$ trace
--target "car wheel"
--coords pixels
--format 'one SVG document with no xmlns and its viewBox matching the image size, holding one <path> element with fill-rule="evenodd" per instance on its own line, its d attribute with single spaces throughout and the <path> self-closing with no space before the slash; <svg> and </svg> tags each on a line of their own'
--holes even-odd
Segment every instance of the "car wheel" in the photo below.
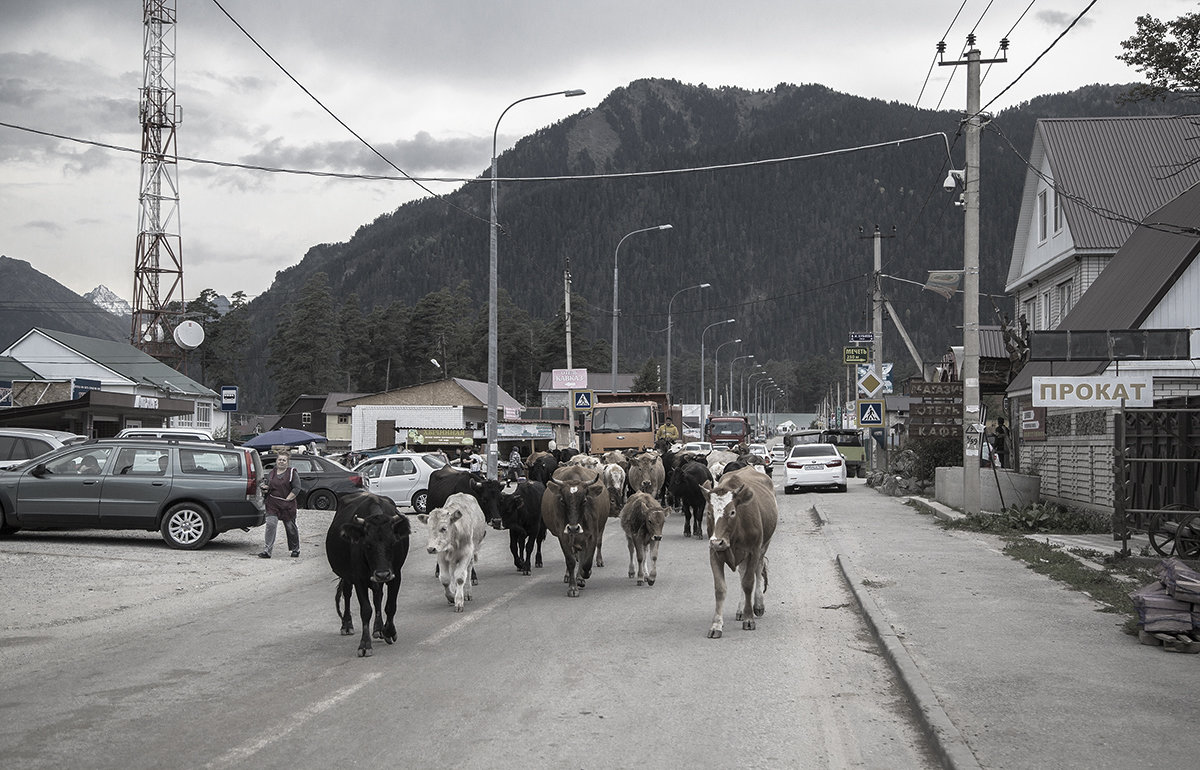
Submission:
<svg viewBox="0 0 1200 770">
<path fill-rule="evenodd" d="M 856 468 L 855 477 L 861 479 L 865 479 L 867 476 L 867 468 L 863 465 L 861 465 Z"/>
<path fill-rule="evenodd" d="M 783 489 L 785 495 L 790 495 L 795 493 L 795 488 L 785 485 Z"/>
<path fill-rule="evenodd" d="M 836 488 L 838 493 L 843 493 L 847 492 L 847 486 L 844 482 L 843 484 L 838 484 Z"/>
<path fill-rule="evenodd" d="M 330 490 L 321 489 L 310 492 L 307 498 L 307 508 L 318 510 L 331 510 L 336 508 L 338 500 L 336 494 Z"/>
<path fill-rule="evenodd" d="M 417 514 L 428 514 L 428 492 L 425 490 L 421 490 L 413 495 L 411 502 L 413 508 Z"/>
<path fill-rule="evenodd" d="M 201 506 L 191 503 L 180 503 L 170 508 L 163 517 L 160 529 L 164 540 L 172 549 L 195 550 L 201 548 L 212 538 L 214 528 L 209 513 Z"/>
</svg>

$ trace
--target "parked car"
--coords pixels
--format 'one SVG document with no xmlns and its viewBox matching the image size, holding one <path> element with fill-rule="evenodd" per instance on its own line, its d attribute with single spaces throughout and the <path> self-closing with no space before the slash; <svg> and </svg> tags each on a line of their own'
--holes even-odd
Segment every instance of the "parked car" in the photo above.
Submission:
<svg viewBox="0 0 1200 770">
<path fill-rule="evenodd" d="M 697 453 L 706 454 L 712 451 L 713 446 L 710 442 L 700 441 L 694 441 L 684 444 L 680 451 L 682 453 Z"/>
<path fill-rule="evenodd" d="M 169 442 L 153 439 L 103 439 L 63 447 L 0 474 L 0 534 L 7 535 L 22 529 L 95 529 L 159 531 L 171 548 L 194 550 L 202 547 L 212 538 L 228 530 L 258 526 L 264 523 L 265 507 L 259 484 L 264 471 L 258 454 L 252 450 L 214 442 Z"/>
<path fill-rule="evenodd" d="M 773 468 L 772 457 L 765 444 L 757 443 L 748 445 L 747 449 L 748 453 L 758 456 L 764 461 L 766 471 L 768 475 L 773 475 Z"/>
<path fill-rule="evenodd" d="M 786 473 L 784 488 L 785 494 L 790 494 L 800 488 L 833 487 L 840 492 L 847 491 L 847 468 L 845 460 L 833 444 L 818 443 L 816 444 L 799 444 L 792 447 L 785 463 Z"/>
<path fill-rule="evenodd" d="M 427 453 L 403 452 L 369 458 L 356 465 L 352 470 L 362 476 L 364 485 L 369 491 L 389 498 L 398 506 L 409 506 L 419 514 L 428 513 L 428 486 L 430 473 L 448 464 L 441 454 Z"/>
<path fill-rule="evenodd" d="M 186 428 L 141 427 L 137 428 L 125 428 L 117 433 L 116 438 L 150 438 L 213 441 L 214 438 L 210 430 L 198 428 Z"/>
<path fill-rule="evenodd" d="M 330 458 L 309 454 L 291 455 L 289 462 L 299 475 L 301 483 L 301 490 L 297 497 L 297 505 L 301 508 L 320 510 L 331 510 L 337 507 L 340 496 L 363 491 L 364 485 L 363 476 L 359 473 L 351 470 Z M 273 452 L 262 456 L 263 467 L 268 472 L 275 467 L 276 456 Z"/>
<path fill-rule="evenodd" d="M 85 441 L 88 437 L 64 431 L 45 429 L 23 428 L 0 428 L 0 469 L 6 469 L 20 464 L 26 460 L 34 458 L 60 447 Z"/>
</svg>

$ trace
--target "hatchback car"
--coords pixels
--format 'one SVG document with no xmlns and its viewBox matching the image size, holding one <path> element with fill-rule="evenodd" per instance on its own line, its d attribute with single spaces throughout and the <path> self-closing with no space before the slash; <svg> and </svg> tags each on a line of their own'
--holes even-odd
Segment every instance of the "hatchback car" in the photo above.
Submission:
<svg viewBox="0 0 1200 770">
<path fill-rule="evenodd" d="M 772 462 L 774 464 L 781 465 L 785 462 L 788 449 L 781 444 L 777 444 L 772 447 L 770 451 Z"/>
<path fill-rule="evenodd" d="M 429 477 L 432 472 L 448 465 L 441 453 L 417 453 L 403 452 L 369 458 L 354 466 L 353 471 L 361 475 L 366 489 L 373 493 L 390 498 L 397 506 L 409 506 L 419 514 L 428 514 L 428 495 Z"/>
<path fill-rule="evenodd" d="M 789 495 L 800 488 L 834 487 L 838 492 L 845 492 L 847 488 L 846 462 L 835 445 L 818 443 L 793 446 L 785 462 L 786 474 L 784 486 L 784 493 Z"/>
<path fill-rule="evenodd" d="M 26 428 L 0 428 L 0 469 L 9 468 L 58 448 L 88 440 L 86 436 L 58 430 Z"/>
<path fill-rule="evenodd" d="M 748 453 L 752 454 L 762 459 L 764 463 L 766 472 L 771 476 L 773 473 L 773 461 L 770 453 L 765 444 L 757 443 L 751 444 L 747 447 Z"/>
<path fill-rule="evenodd" d="M 364 486 L 362 475 L 345 467 L 332 459 L 310 454 L 291 455 L 289 462 L 299 475 L 301 483 L 301 488 L 297 500 L 298 507 L 319 510 L 332 510 L 337 507 L 340 496 L 361 492 Z M 263 454 L 262 460 L 265 470 L 270 471 L 274 466 L 277 454 Z"/>
<path fill-rule="evenodd" d="M 695 441 L 684 444 L 680 451 L 682 453 L 707 453 L 712 451 L 713 447 L 712 443 L 703 441 Z"/>
<path fill-rule="evenodd" d="M 105 439 L 64 447 L 0 473 L 0 535 L 23 529 L 94 529 L 159 531 L 171 548 L 194 550 L 202 547 L 212 538 L 230 529 L 247 529 L 264 523 L 265 507 L 259 483 L 263 473 L 261 461 L 253 450 L 211 442 L 183 442 L 148 439 Z"/>
</svg>

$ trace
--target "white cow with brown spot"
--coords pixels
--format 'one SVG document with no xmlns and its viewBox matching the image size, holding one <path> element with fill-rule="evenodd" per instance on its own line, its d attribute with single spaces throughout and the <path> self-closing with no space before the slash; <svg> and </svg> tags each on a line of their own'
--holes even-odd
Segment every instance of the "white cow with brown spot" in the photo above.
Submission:
<svg viewBox="0 0 1200 770">
<path fill-rule="evenodd" d="M 778 513 L 772 482 L 768 477 L 753 468 L 747 467 L 725 473 L 714 488 L 710 481 L 704 484 L 707 498 L 706 520 L 710 541 L 710 564 L 714 578 L 715 610 L 708 638 L 721 638 L 723 629 L 723 610 L 726 593 L 725 566 L 739 574 L 744 601 L 736 614 L 736 619 L 741 620 L 743 630 L 756 630 L 755 617 L 761 617 L 765 612 L 764 594 L 768 586 L 767 551 L 777 525 Z"/>
<path fill-rule="evenodd" d="M 428 553 L 437 555 L 438 565 L 438 574 L 443 585 L 447 600 L 454 605 L 456 612 L 463 612 L 465 602 L 471 599 L 470 591 L 472 567 L 478 560 L 478 551 L 488 529 L 482 509 L 474 496 L 466 493 L 456 493 L 449 496 L 444 506 L 417 517 L 420 522 L 428 525 L 429 535 L 427 546 Z"/>
</svg>

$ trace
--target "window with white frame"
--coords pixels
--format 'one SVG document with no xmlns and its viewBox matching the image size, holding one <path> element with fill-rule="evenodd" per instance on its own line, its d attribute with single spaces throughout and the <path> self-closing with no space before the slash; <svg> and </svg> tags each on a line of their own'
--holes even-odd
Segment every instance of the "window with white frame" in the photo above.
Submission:
<svg viewBox="0 0 1200 770">
<path fill-rule="evenodd" d="M 1066 317 L 1072 307 L 1072 300 L 1073 280 L 1069 280 L 1058 284 L 1057 288 L 1059 312 L 1059 323 Z"/>
<path fill-rule="evenodd" d="M 1053 325 L 1052 302 L 1052 292 L 1046 292 L 1042 297 L 1042 310 L 1041 317 L 1043 324 L 1042 329 L 1051 329 Z"/>
<path fill-rule="evenodd" d="M 350 420 L 349 415 L 341 414 L 337 416 L 337 422 L 342 425 L 349 424 Z"/>
<path fill-rule="evenodd" d="M 212 428 L 212 419 L 213 409 L 212 404 L 203 402 L 197 402 L 196 407 L 196 427 L 207 428 Z"/>
<path fill-rule="evenodd" d="M 1053 230 L 1055 234 L 1061 231 L 1063 224 L 1062 219 L 1061 196 L 1055 189 L 1053 192 Z"/>
<path fill-rule="evenodd" d="M 1037 213 L 1037 224 L 1038 242 L 1044 242 L 1047 238 L 1047 222 L 1048 210 L 1047 191 L 1043 190 L 1038 194 Z"/>
<path fill-rule="evenodd" d="M 1034 330 L 1038 329 L 1037 322 L 1037 296 L 1025 300 L 1022 304 L 1022 313 L 1025 317 L 1029 329 Z"/>
<path fill-rule="evenodd" d="M 312 412 L 303 412 L 301 415 L 301 421 L 302 425 L 307 426 L 312 424 Z"/>
</svg>

